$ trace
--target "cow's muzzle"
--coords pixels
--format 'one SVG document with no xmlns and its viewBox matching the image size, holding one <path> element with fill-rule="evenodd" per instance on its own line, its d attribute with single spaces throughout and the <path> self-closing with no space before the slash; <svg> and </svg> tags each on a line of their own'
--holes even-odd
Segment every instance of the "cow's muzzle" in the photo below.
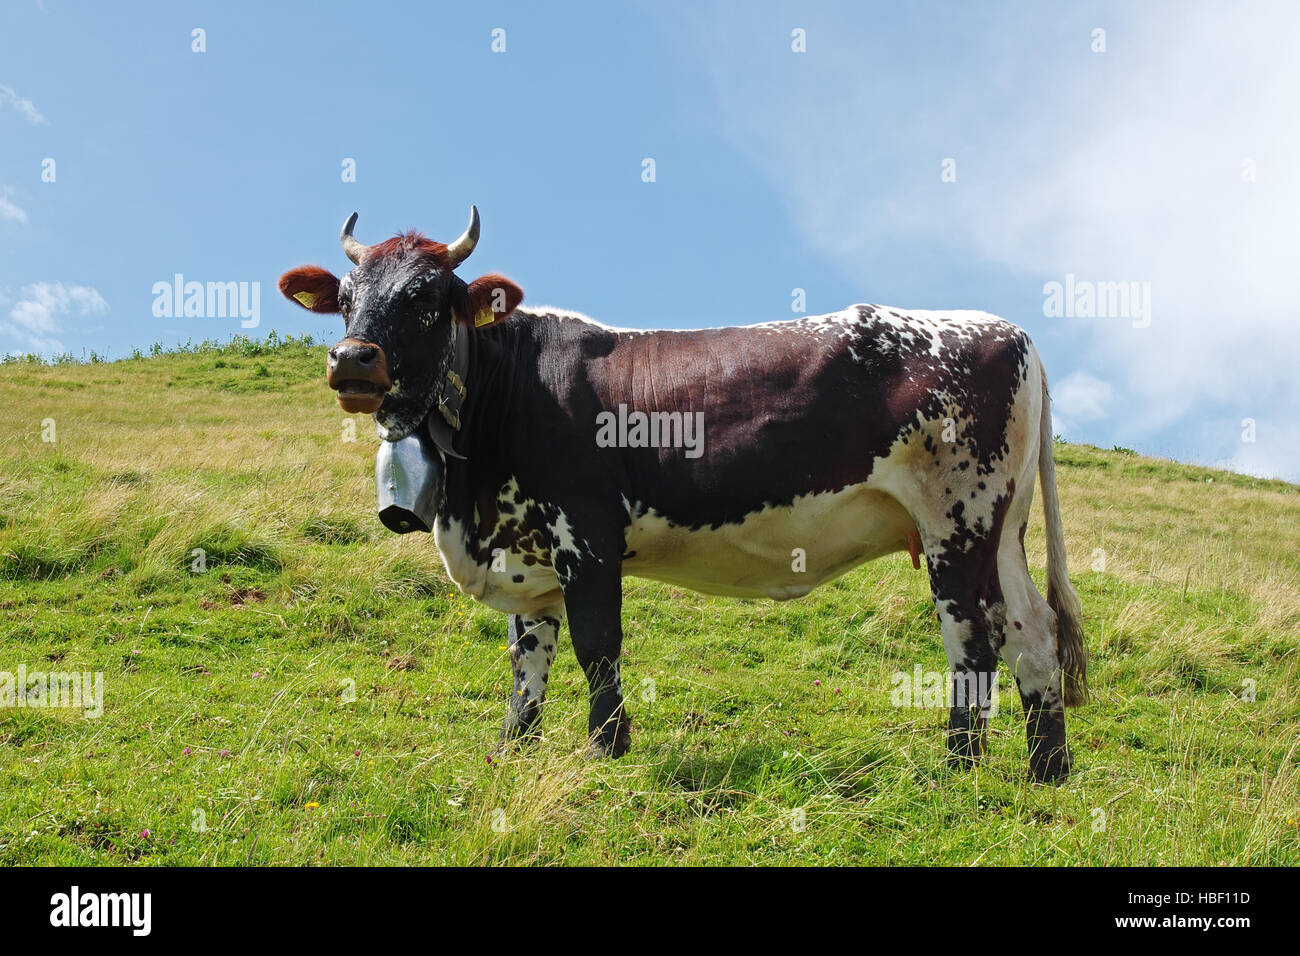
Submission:
<svg viewBox="0 0 1300 956">
<path fill-rule="evenodd" d="M 327 384 L 336 391 L 339 404 L 346 412 L 373 413 L 378 411 L 386 395 L 392 388 L 385 354 L 379 346 L 356 339 L 347 338 L 330 348 L 327 359 Z"/>
</svg>

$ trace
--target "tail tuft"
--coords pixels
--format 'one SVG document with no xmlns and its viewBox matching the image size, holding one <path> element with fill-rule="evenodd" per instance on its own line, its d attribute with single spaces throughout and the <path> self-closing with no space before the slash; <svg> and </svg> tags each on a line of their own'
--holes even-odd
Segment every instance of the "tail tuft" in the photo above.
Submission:
<svg viewBox="0 0 1300 956">
<path fill-rule="evenodd" d="M 1063 699 L 1066 707 L 1075 707 L 1086 703 L 1089 696 L 1087 681 L 1087 662 L 1080 602 L 1072 587 L 1067 584 L 1066 590 L 1061 592 L 1049 585 L 1047 599 L 1049 605 L 1056 614 L 1058 625 L 1058 654 L 1063 674 Z"/>
</svg>

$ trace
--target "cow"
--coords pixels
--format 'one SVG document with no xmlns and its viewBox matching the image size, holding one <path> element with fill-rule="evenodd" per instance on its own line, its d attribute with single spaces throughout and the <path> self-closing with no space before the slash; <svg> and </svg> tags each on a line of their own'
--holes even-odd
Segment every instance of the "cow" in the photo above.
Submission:
<svg viewBox="0 0 1300 956">
<path fill-rule="evenodd" d="M 619 329 L 558 308 L 522 308 L 523 291 L 504 275 L 488 274 L 467 282 L 455 273 L 479 241 L 479 215 L 472 207 L 469 228 L 450 245 L 410 232 L 367 246 L 354 237 L 354 212 L 339 237 L 353 268 L 340 279 L 318 265 L 292 269 L 278 280 L 283 295 L 315 313 L 342 313 L 345 336 L 328 351 L 326 378 L 344 411 L 374 414 L 380 439 L 397 443 L 428 423 L 443 473 L 432 532 L 449 576 L 463 592 L 508 616 L 513 684 L 501 744 L 535 737 L 563 620 L 589 685 L 589 746 L 594 755 L 622 756 L 630 746 L 630 723 L 620 670 L 622 577 L 631 575 L 715 595 L 784 600 L 799 597 L 869 560 L 905 549 L 917 568 L 923 554 L 950 672 L 947 741 L 950 763 L 971 766 L 985 753 L 989 698 L 1000 658 L 1014 676 L 1027 720 L 1030 773 L 1036 781 L 1060 782 L 1070 771 L 1064 708 L 1087 700 L 1086 663 L 1079 599 L 1069 580 L 1054 469 L 1050 406 L 1044 365 L 1024 330 L 983 312 L 906 310 L 862 303 L 822 316 L 693 331 Z M 1041 483 L 1047 542 L 1047 599 L 1030 578 L 1024 543 L 1036 475 Z"/>
</svg>

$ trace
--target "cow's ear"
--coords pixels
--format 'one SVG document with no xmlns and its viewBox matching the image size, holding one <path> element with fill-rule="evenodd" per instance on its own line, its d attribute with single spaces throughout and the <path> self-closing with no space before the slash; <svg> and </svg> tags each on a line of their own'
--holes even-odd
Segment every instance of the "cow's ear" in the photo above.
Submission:
<svg viewBox="0 0 1300 956">
<path fill-rule="evenodd" d="M 303 266 L 285 273 L 279 278 L 278 286 L 282 294 L 308 310 L 319 313 L 339 313 L 338 294 L 340 280 L 327 270 L 316 266 Z"/>
<path fill-rule="evenodd" d="M 459 295 L 454 295 L 453 310 L 458 320 L 477 329 L 485 328 L 503 321 L 519 306 L 524 296 L 522 289 L 509 279 L 499 274 L 486 274 L 465 286 Z"/>
</svg>

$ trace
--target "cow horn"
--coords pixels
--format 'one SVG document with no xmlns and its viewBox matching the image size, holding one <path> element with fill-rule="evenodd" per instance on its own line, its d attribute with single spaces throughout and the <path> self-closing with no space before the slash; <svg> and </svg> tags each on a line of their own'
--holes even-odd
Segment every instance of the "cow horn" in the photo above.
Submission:
<svg viewBox="0 0 1300 956">
<path fill-rule="evenodd" d="M 340 238 L 344 252 L 353 263 L 359 265 L 363 254 L 368 248 L 353 236 L 352 232 L 358 217 L 357 213 L 353 212 L 342 227 L 340 234 Z"/>
<path fill-rule="evenodd" d="M 463 234 L 448 246 L 446 254 L 450 264 L 453 269 L 466 259 L 473 251 L 479 238 L 480 226 L 479 214 L 476 206 L 472 205 L 469 225 Z"/>
</svg>

